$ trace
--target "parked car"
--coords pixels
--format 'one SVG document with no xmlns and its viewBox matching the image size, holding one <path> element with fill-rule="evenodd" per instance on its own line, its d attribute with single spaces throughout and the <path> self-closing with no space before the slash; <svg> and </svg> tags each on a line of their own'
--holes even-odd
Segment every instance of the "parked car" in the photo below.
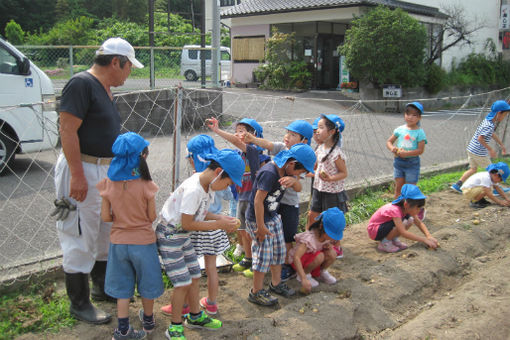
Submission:
<svg viewBox="0 0 510 340">
<path fill-rule="evenodd" d="M 4 172 L 14 161 L 15 154 L 32 152 L 55 147 L 58 142 L 58 116 L 56 110 L 56 99 L 54 89 L 50 78 L 17 49 L 6 41 L 0 38 L 0 173 Z"/>
<path fill-rule="evenodd" d="M 180 73 L 189 81 L 195 81 L 201 76 L 201 53 L 205 53 L 206 63 L 206 77 L 212 75 L 211 60 L 211 50 L 201 50 L 200 45 L 184 45 L 181 56 L 181 62 Z M 226 80 L 230 79 L 231 59 L 230 48 L 226 47 L 220 47 L 220 80 Z M 211 46 L 206 46 L 206 48 L 211 48 Z"/>
</svg>

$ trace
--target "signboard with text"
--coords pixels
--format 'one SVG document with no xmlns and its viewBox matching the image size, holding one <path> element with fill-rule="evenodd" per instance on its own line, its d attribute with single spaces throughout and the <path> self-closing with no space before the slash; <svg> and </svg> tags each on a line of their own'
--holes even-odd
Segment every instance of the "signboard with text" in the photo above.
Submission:
<svg viewBox="0 0 510 340">
<path fill-rule="evenodd" d="M 510 16 L 509 18 L 510 12 L 510 5 L 504 4 L 506 5 L 501 5 L 500 22 L 500 29 L 504 30 L 509 29 L 510 29 L 510 20 L 509 22 Z"/>
<path fill-rule="evenodd" d="M 402 89 L 400 85 L 390 84 L 386 84 L 384 85 L 383 86 L 383 97 L 386 98 L 401 98 L 402 96 Z"/>
</svg>

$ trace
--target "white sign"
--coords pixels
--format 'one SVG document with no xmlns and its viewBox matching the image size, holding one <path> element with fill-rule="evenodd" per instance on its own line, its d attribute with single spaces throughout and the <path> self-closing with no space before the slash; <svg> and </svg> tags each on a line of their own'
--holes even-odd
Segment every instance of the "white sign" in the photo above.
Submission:
<svg viewBox="0 0 510 340">
<path fill-rule="evenodd" d="M 386 98 L 401 98 L 402 96 L 402 90 L 400 85 L 383 85 L 383 97 Z"/>
<path fill-rule="evenodd" d="M 501 5 L 500 27 L 500 29 L 507 30 L 505 29 L 510 29 L 510 5 Z"/>
</svg>

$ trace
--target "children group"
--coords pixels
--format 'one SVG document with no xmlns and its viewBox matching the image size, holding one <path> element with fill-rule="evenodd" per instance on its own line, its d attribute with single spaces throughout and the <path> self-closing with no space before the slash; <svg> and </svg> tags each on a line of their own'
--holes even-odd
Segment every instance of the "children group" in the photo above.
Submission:
<svg viewBox="0 0 510 340">
<path fill-rule="evenodd" d="M 237 253 L 244 252 L 244 257 L 233 269 L 252 279 L 252 287 L 246 292 L 248 301 L 263 306 L 271 306 L 278 303 L 277 295 L 287 298 L 297 293 L 285 283 L 294 276 L 301 284 L 301 293 L 308 293 L 321 282 L 333 285 L 337 279 L 326 270 L 343 254 L 340 243 L 346 223 L 345 216 L 348 198 L 343 184 L 347 175 L 346 157 L 342 149 L 342 135 L 346 124 L 335 114 L 320 115 L 312 124 L 298 119 L 286 127 L 282 143 L 263 139 L 263 128 L 254 119 L 244 118 L 237 123 L 233 134 L 220 129 L 218 121 L 213 117 L 205 122 L 211 130 L 237 148 L 218 150 L 210 136 L 204 134 L 193 137 L 188 143 L 188 159 L 195 171 L 167 199 L 160 212 L 156 213 L 155 196 L 159 188 L 152 180 L 146 161 L 149 143 L 141 136 L 132 132 L 119 135 L 112 148 L 114 155 L 106 178 L 96 185 L 102 197 L 101 218 L 112 223 L 104 292 L 117 299 L 118 324 L 112 339 L 142 339 L 155 328 L 154 300 L 164 294 L 161 266 L 173 285 L 171 304 L 162 307 L 162 313 L 171 315 L 171 322 L 165 332 L 166 339 L 185 339 L 183 325 L 192 328 L 219 329 L 223 322 L 210 316 L 218 313 L 217 295 L 220 290 L 215 258 L 230 247 L 227 233 L 237 232 Z M 395 200 L 379 208 L 369 221 L 367 229 L 369 237 L 379 242 L 378 249 L 384 252 L 394 252 L 407 248 L 399 236 L 424 243 L 433 249 L 439 245 L 422 221 L 425 214 L 425 197 L 417 186 L 420 168 L 420 158 L 427 140 L 420 123 L 423 107 L 419 102 L 408 103 L 404 114 L 405 124 L 395 129 L 386 145 L 394 155 Z M 305 232 L 298 233 L 301 178 L 312 176 L 312 198 Z M 135 286 L 142 299 L 143 308 L 138 313 L 143 329 L 135 331 L 129 321 L 129 302 L 134 293 Z M 504 162 L 488 165 L 490 184 L 505 180 L 510 172 Z M 200 266 L 198 259 L 203 255 L 207 280 L 207 296 L 200 298 L 199 291 Z M 498 100 L 492 108 L 498 111 L 490 118 L 497 121 L 510 111 L 510 105 L 501 106 Z M 492 190 L 473 190 L 471 185 L 464 194 L 479 201 L 483 192 L 493 200 Z M 222 215 L 222 200 L 239 201 L 231 206 L 231 216 L 236 211 L 237 217 Z M 411 224 L 416 225 L 425 236 L 420 236 L 409 231 Z M 496 202 L 510 203 L 502 190 Z M 269 287 L 264 288 L 264 275 L 270 271 Z"/>
</svg>

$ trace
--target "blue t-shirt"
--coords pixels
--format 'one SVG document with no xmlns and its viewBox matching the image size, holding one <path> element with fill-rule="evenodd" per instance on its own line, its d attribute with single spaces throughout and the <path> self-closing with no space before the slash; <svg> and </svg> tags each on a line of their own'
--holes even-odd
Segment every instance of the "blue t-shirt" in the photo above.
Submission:
<svg viewBox="0 0 510 340">
<path fill-rule="evenodd" d="M 409 129 L 405 124 L 396 128 L 393 133 L 397 138 L 396 145 L 397 148 L 401 148 L 407 151 L 414 150 L 418 149 L 419 142 L 423 141 L 427 144 L 426 136 L 424 130 L 420 128 L 415 130 Z"/>
<path fill-rule="evenodd" d="M 495 124 L 491 120 L 483 119 L 483 120 L 478 127 L 475 132 L 467 147 L 467 151 L 479 156 L 488 156 L 488 151 L 478 140 L 478 136 L 482 135 L 486 143 L 489 143 L 491 139 L 495 129 Z"/>
<path fill-rule="evenodd" d="M 245 216 L 247 220 L 254 222 L 256 221 L 254 206 L 254 200 L 257 190 L 267 191 L 268 193 L 264 201 L 264 221 L 267 222 L 277 215 L 280 201 L 285 191 L 285 190 L 279 183 L 280 176 L 278 173 L 276 165 L 272 162 L 270 162 L 261 167 L 256 176 L 256 178 L 253 184 L 253 189 L 251 193 L 249 204 Z"/>
</svg>

